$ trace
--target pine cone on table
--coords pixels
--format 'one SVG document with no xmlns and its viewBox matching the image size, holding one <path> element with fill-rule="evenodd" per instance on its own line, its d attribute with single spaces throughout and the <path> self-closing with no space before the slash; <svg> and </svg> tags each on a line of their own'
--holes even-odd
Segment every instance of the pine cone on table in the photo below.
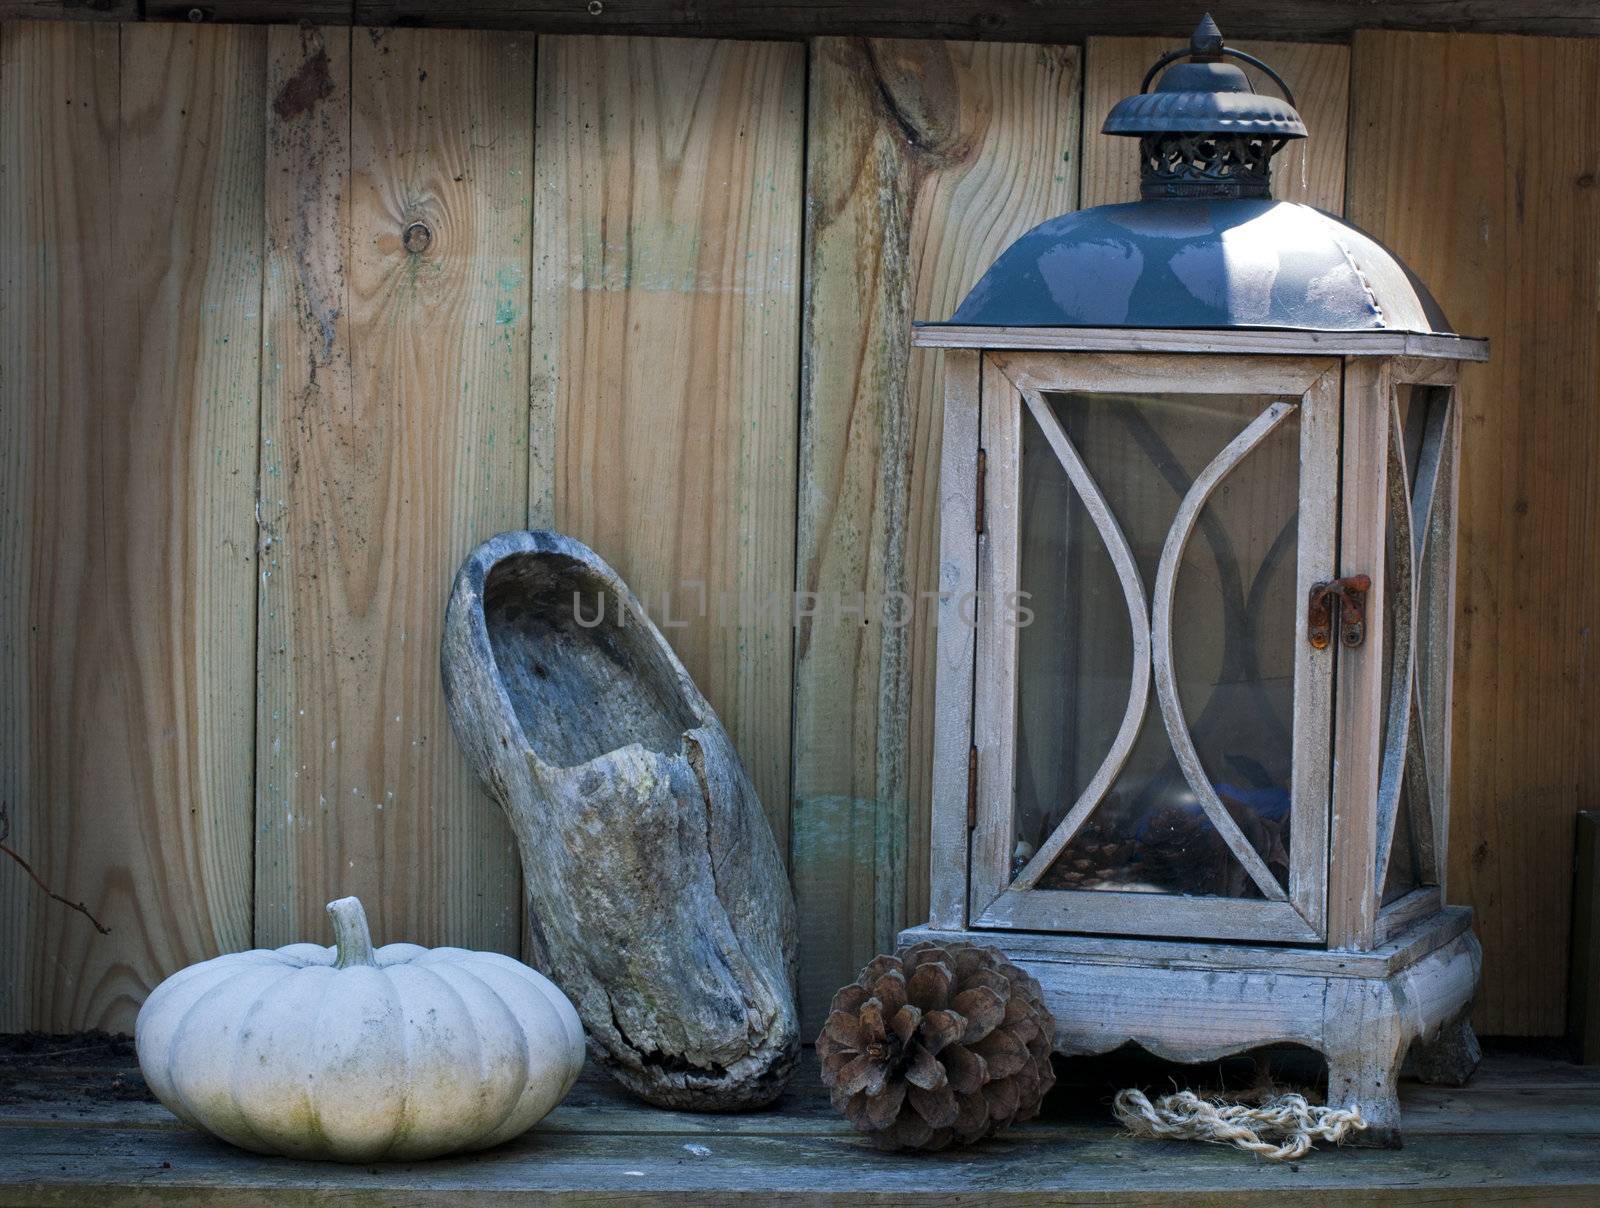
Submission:
<svg viewBox="0 0 1600 1208">
<path fill-rule="evenodd" d="M 829 1088 L 834 1106 L 883 1148 L 941 1149 L 953 1143 L 966 1145 L 1035 1115 L 1055 1080 L 1050 1059 L 1054 1026 L 1037 982 L 993 949 L 965 944 L 941 945 L 925 941 L 898 956 L 879 956 L 834 997 L 830 1015 L 817 1043 L 824 1084 Z"/>
</svg>

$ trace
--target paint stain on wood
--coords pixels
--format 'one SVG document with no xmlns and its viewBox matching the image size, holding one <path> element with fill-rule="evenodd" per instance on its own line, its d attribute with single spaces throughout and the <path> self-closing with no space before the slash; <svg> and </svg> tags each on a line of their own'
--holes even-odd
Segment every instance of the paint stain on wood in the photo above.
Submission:
<svg viewBox="0 0 1600 1208">
<path fill-rule="evenodd" d="M 280 120 L 288 121 L 307 113 L 333 92 L 333 83 L 330 75 L 328 59 L 325 48 L 319 47 L 281 88 L 273 103 L 273 111 Z"/>
</svg>

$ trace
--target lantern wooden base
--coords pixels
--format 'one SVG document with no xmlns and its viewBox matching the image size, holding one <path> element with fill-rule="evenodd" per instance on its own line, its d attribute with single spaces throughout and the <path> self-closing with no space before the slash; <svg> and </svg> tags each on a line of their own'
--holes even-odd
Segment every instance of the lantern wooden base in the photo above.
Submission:
<svg viewBox="0 0 1600 1208">
<path fill-rule="evenodd" d="M 1033 933 L 912 928 L 899 935 L 901 946 L 921 941 L 980 943 L 995 947 L 1039 980 L 1056 1022 L 1055 1049 L 1064 1056 L 1105 1053 L 1131 1041 L 1165 1060 L 1197 1064 L 1270 1044 L 1297 1043 L 1321 1052 L 1329 1062 L 1329 1103 L 1359 1107 L 1372 1127 L 1357 1136 L 1357 1144 L 1395 1147 L 1400 1143 L 1397 1080 L 1409 1049 L 1416 1074 L 1425 1080 L 1461 1085 L 1476 1067 L 1479 1051 L 1467 1017 L 1479 978 L 1482 951 L 1470 930 L 1471 911 L 1453 906 L 1440 911 L 1378 949 L 1362 953 L 1310 948 L 1228 945 Z"/>
</svg>

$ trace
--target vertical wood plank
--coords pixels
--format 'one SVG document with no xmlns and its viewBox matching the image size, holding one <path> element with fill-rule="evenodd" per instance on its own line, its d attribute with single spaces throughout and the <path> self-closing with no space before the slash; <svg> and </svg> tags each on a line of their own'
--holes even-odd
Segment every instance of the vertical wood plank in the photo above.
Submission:
<svg viewBox="0 0 1600 1208">
<path fill-rule="evenodd" d="M 1391 378 L 1390 362 L 1369 358 L 1346 358 L 1343 385 L 1343 435 L 1338 576 L 1370 575 L 1364 639 L 1359 647 L 1338 649 L 1334 698 L 1334 732 L 1338 746 L 1333 764 L 1327 923 L 1330 947 L 1362 950 L 1374 947 L 1379 896 L 1374 881 L 1378 841 L 1377 798 L 1382 756 L 1380 722 L 1386 703 L 1383 691 L 1385 577 L 1388 493 Z"/>
<path fill-rule="evenodd" d="M 909 355 L 910 320 L 946 317 L 1004 247 L 1034 224 L 1073 208 L 1077 193 L 1079 52 L 1071 47 L 845 39 L 812 42 L 807 169 L 807 248 L 797 587 L 820 611 L 799 621 L 795 638 L 794 814 L 792 868 L 801 905 L 803 1018 L 813 1031 L 833 991 L 926 910 L 935 636 L 926 593 L 938 591 L 938 473 L 944 369 L 939 355 Z M 905 607 L 914 609 L 910 626 L 894 625 Z"/>
<path fill-rule="evenodd" d="M 1289 143 L 1273 160 L 1273 196 L 1339 212 L 1344 202 L 1349 90 L 1349 48 L 1344 45 L 1243 41 L 1236 48 L 1261 58 L 1281 74 L 1294 93 L 1310 137 Z M 1178 40 L 1155 37 L 1095 38 L 1086 41 L 1083 121 L 1084 125 L 1082 206 L 1089 206 L 1139 200 L 1139 160 L 1136 139 L 1100 134 L 1100 127 L 1114 103 L 1137 91 L 1147 69 L 1163 54 L 1182 45 Z M 1277 94 L 1275 85 L 1254 67 L 1242 65 L 1257 91 Z"/>
<path fill-rule="evenodd" d="M 963 603 L 977 592 L 978 538 L 976 528 L 981 416 L 981 354 L 972 350 L 952 350 L 945 354 L 945 389 L 940 456 L 940 542 L 936 584 L 938 617 L 935 636 L 935 701 L 929 823 L 929 926 L 959 929 L 967 924 L 969 855 L 967 813 L 971 776 L 976 629 L 963 621 Z"/>
<path fill-rule="evenodd" d="M 87 440 L 97 413 L 98 365 L 109 359 L 91 301 L 110 280 L 119 94 L 117 30 L 72 24 L 12 24 L 0 28 L 0 335 L 0 459 L 0 626 L 0 791 L 9 821 L 9 841 L 49 883 L 98 912 L 108 906 L 92 866 L 70 887 L 61 883 L 71 870 L 73 738 L 75 664 L 93 657 L 75 628 L 76 602 L 91 593 L 93 551 L 81 538 L 88 531 L 92 471 Z M 15 863 L 0 859 L 4 909 L 0 913 L 0 1028 L 71 1027 L 73 986 L 56 987 L 57 973 L 45 953 L 62 942 L 80 954 L 65 974 L 76 982 L 83 954 L 110 946 L 80 915 L 61 917 Z M 58 988 L 69 1000 L 56 1006 Z"/>
<path fill-rule="evenodd" d="M 0 459 L 0 795 L 11 820 L 10 842 L 61 896 L 85 903 L 111 934 L 41 893 L 10 860 L 0 861 L 0 1028 L 130 1030 L 138 1004 L 160 978 L 186 964 L 250 943 L 250 809 L 255 554 L 252 509 L 258 394 L 263 30 L 55 23 L 6 26 L 0 44 Z"/>
<path fill-rule="evenodd" d="M 505 820 L 467 771 L 450 732 L 438 674 L 438 639 L 449 582 L 460 560 L 483 538 L 522 523 L 527 499 L 528 268 L 532 175 L 533 39 L 465 31 L 351 31 L 302 27 L 271 30 L 266 198 L 268 263 L 261 453 L 261 540 L 257 806 L 257 942 L 270 945 L 326 935 L 322 904 L 343 893 L 363 896 L 379 939 L 517 951 L 521 910 L 516 856 Z"/>
<path fill-rule="evenodd" d="M 1333 730 L 1335 650 L 1314 650 L 1308 637 L 1309 619 L 1304 605 L 1314 584 L 1333 578 L 1337 557 L 1341 414 L 1343 370 L 1337 363 L 1302 396 L 1300 412 L 1300 490 L 1302 499 L 1315 501 L 1312 508 L 1302 508 L 1298 517 L 1293 632 L 1295 648 L 1292 802 L 1308 804 L 1295 817 L 1290 839 L 1292 901 L 1295 908 L 1317 931 L 1326 931 L 1328 895 L 1328 848 L 1331 782 L 1329 753 Z"/>
<path fill-rule="evenodd" d="M 1474 1022 L 1481 1032 L 1550 1035 L 1563 1029 L 1573 816 L 1600 792 L 1600 748 L 1593 741 L 1600 691 L 1593 653 L 1600 616 L 1600 561 L 1593 556 L 1600 501 L 1594 469 L 1600 448 L 1600 167 L 1600 43 L 1594 40 L 1363 32 L 1354 41 L 1348 215 L 1391 247 L 1430 287 L 1458 331 L 1490 337 L 1493 359 L 1462 374 L 1461 516 L 1449 867 L 1450 898 L 1475 906 L 1485 968 Z"/>
<path fill-rule="evenodd" d="M 978 542 L 976 612 L 976 661 L 972 740 L 977 766 L 977 801 L 969 855 L 969 916 L 981 916 L 1009 885 L 1015 835 L 1014 814 L 1018 711 L 1019 627 L 1011 622 L 1004 602 L 1018 599 L 1021 550 L 1023 431 L 1025 404 L 1020 391 L 991 354 L 982 359 L 981 446 L 985 454 L 983 532 Z"/>
<path fill-rule="evenodd" d="M 790 598 L 793 582 L 804 58 L 799 45 L 698 40 L 553 37 L 540 40 L 534 313 L 539 342 L 532 385 L 531 521 L 551 523 L 590 545 L 630 583 L 725 723 L 760 794 L 781 850 L 787 847 L 791 699 Z"/>
</svg>

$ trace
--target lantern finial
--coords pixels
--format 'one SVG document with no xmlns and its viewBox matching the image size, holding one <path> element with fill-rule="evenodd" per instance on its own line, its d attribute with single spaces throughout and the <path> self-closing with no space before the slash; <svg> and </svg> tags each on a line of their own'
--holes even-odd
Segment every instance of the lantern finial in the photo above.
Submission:
<svg viewBox="0 0 1600 1208">
<path fill-rule="evenodd" d="M 1292 92 L 1274 70 L 1255 57 L 1226 46 L 1219 28 L 1208 12 L 1193 32 L 1189 46 L 1165 54 L 1147 71 L 1139 93 L 1120 101 L 1105 119 L 1103 133 L 1139 137 L 1142 166 L 1141 194 L 1145 199 L 1270 197 L 1270 158 L 1290 139 L 1306 137 L 1306 129 L 1295 108 Z M 1226 58 L 1247 62 L 1264 72 L 1282 92 L 1282 98 L 1256 93 L 1244 72 Z"/>
<path fill-rule="evenodd" d="M 1221 31 L 1208 11 L 1202 18 L 1191 37 L 1190 52 L 1192 58 L 1198 60 L 1205 56 L 1220 57 L 1223 50 L 1223 41 Z"/>
</svg>

